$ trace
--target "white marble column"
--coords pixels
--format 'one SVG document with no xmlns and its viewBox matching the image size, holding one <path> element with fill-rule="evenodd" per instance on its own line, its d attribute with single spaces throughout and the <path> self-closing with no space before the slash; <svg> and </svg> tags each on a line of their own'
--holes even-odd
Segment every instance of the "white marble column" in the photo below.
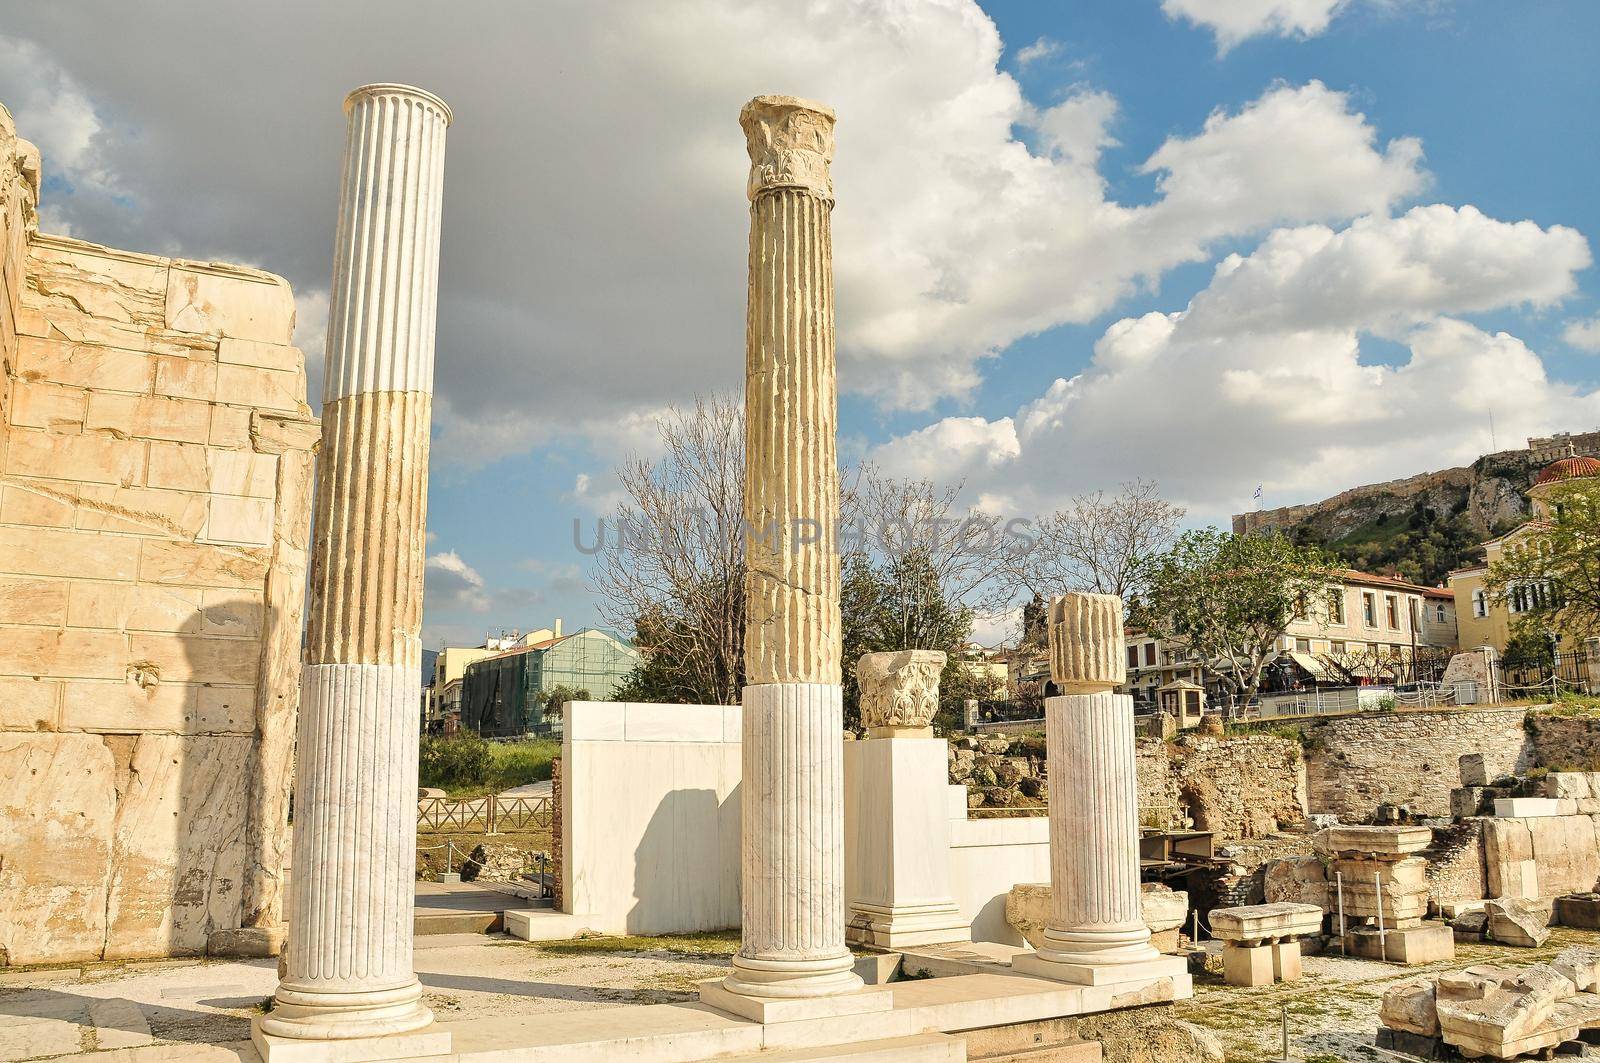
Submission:
<svg viewBox="0 0 1600 1063">
<path fill-rule="evenodd" d="M 741 889 L 742 943 L 724 988 L 745 997 L 787 999 L 832 996 L 861 988 L 844 937 L 842 723 L 836 435 L 836 393 L 830 215 L 833 199 L 830 176 L 834 115 L 827 107 L 790 97 L 762 96 L 745 105 L 740 117 L 751 161 L 746 400 L 747 462 L 744 515 L 748 521 L 746 679 L 743 701 Z"/>
<path fill-rule="evenodd" d="M 272 1039 L 391 1038 L 397 1056 L 447 1051 L 448 1035 L 419 1031 L 433 1022 L 412 964 L 424 533 L 444 149 L 450 109 L 430 93 L 400 85 L 368 85 L 353 91 L 344 103 L 348 124 L 328 328 L 323 425 L 311 552 L 311 592 L 298 738 L 288 945 L 274 1009 L 260 1020 L 258 1043 L 270 1051 Z M 384 1058 L 382 1051 L 362 1049 L 361 1059 Z"/>
<path fill-rule="evenodd" d="M 1115 595 L 1067 594 L 1052 601 L 1049 620 L 1052 678 L 1064 695 L 1046 699 L 1052 901 L 1050 918 L 1038 953 L 1018 955 L 1012 965 L 1020 972 L 1086 984 L 1102 984 L 1184 973 L 1183 959 L 1162 956 L 1153 946 L 1140 909 L 1139 836 L 1132 698 L 1113 691 L 1126 677 L 1122 601 Z"/>
</svg>

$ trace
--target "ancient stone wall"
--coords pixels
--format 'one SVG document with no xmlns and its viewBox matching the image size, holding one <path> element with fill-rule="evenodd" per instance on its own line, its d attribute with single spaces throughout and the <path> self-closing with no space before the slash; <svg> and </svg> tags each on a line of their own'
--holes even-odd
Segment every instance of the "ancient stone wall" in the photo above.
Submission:
<svg viewBox="0 0 1600 1063">
<path fill-rule="evenodd" d="M 284 280 L 257 270 L 124 252 L 32 231 L 39 184 L 37 155 L 16 133 L 0 107 L 0 362 L 0 897 L 0 965 L 203 952 L 215 933 L 278 924 L 299 666 L 311 465 L 318 429 L 307 408 L 302 354 L 291 345 L 294 300 Z"/>
<path fill-rule="evenodd" d="M 1280 828 L 1305 821 L 1305 787 L 1299 745 L 1276 736 L 1258 735 L 1223 738 L 1186 734 L 1174 741 L 1142 740 L 1136 744 L 1141 818 L 1148 825 L 1168 825 L 1158 821 L 1166 810 L 1186 812 L 1196 829 L 1214 831 L 1220 839 L 1248 839 L 1265 837 Z"/>
<path fill-rule="evenodd" d="M 1600 718 L 1586 715 L 1558 715 L 1550 712 L 1530 711 L 1527 715 L 1525 727 L 1531 747 L 1534 765 L 1560 771 L 1600 771 Z"/>
<path fill-rule="evenodd" d="M 1370 820 L 1379 804 L 1403 805 L 1424 816 L 1449 816 L 1451 789 L 1459 785 L 1459 758 L 1466 753 L 1484 753 L 1491 777 L 1522 771 L 1537 764 L 1534 748 L 1524 727 L 1524 708 L 1369 714 L 1336 719 L 1306 731 L 1305 743 L 1310 812 L 1336 814 L 1343 822 L 1358 823 Z"/>
</svg>

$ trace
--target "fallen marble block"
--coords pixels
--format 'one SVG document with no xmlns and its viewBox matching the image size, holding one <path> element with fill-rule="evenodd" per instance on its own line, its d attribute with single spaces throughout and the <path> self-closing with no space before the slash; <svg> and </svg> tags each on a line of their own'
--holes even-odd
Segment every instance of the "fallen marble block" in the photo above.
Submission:
<svg viewBox="0 0 1600 1063">
<path fill-rule="evenodd" d="M 1384 992 L 1378 1017 L 1385 1027 L 1428 1037 L 1435 1037 L 1440 1033 L 1436 1003 L 1436 982 L 1432 979 L 1420 979 L 1396 984 Z"/>
<path fill-rule="evenodd" d="M 1600 929 L 1600 893 L 1580 893 L 1555 898 L 1553 909 L 1553 921 L 1556 925 L 1584 929 Z"/>
<path fill-rule="evenodd" d="M 1424 850 L 1432 841 L 1432 828 L 1409 826 L 1334 826 L 1318 832 L 1313 838 L 1313 845 L 1319 853 L 1334 855 L 1345 853 L 1402 856 Z"/>
<path fill-rule="evenodd" d="M 1550 902 L 1524 899 L 1502 898 L 1487 903 L 1487 934 L 1490 940 L 1503 944 L 1521 947 L 1541 947 L 1548 938 L 1552 906 Z"/>
</svg>

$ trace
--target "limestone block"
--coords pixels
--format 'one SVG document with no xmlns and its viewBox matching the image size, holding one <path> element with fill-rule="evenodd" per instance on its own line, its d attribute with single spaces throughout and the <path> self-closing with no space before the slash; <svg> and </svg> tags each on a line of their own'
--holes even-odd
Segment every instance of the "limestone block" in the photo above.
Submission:
<svg viewBox="0 0 1600 1063">
<path fill-rule="evenodd" d="M 148 445 L 142 441 L 102 434 L 66 435 L 28 430 L 12 432 L 5 456 L 5 471 L 10 476 L 63 481 L 83 481 L 100 484 L 133 485 L 142 482 Z"/>
<path fill-rule="evenodd" d="M 79 388 L 142 394 L 152 391 L 155 368 L 151 355 L 116 348 L 74 343 L 62 340 L 19 337 L 16 359 L 16 375 L 23 380 L 42 381 Z"/>
<path fill-rule="evenodd" d="M 255 639 L 241 638 L 189 636 L 149 632 L 133 632 L 128 635 L 128 657 L 165 682 L 251 685 L 255 683 L 261 651 Z"/>
<path fill-rule="evenodd" d="M 159 540 L 146 540 L 138 564 L 138 577 L 141 582 L 194 586 L 259 590 L 270 562 L 270 552 L 260 548 L 223 546 Z"/>
<path fill-rule="evenodd" d="M 1146 926 L 1154 933 L 1180 929 L 1185 926 L 1189 918 L 1189 896 L 1187 891 L 1177 891 L 1158 883 L 1143 883 L 1141 887 L 1140 904 L 1141 914 Z"/>
<path fill-rule="evenodd" d="M 1553 907 L 1553 919 L 1555 924 L 1563 926 L 1586 929 L 1600 929 L 1600 894 L 1590 892 L 1563 896 L 1555 899 Z"/>
<path fill-rule="evenodd" d="M 1546 798 L 1497 798 L 1494 802 L 1494 816 L 1505 818 L 1535 818 L 1573 815 L 1577 812 L 1575 802 Z"/>
<path fill-rule="evenodd" d="M 117 679 L 124 678 L 129 664 L 126 636 L 121 633 L 67 629 L 8 628 L 0 640 L 0 675 Z"/>
<path fill-rule="evenodd" d="M 1050 883 L 1019 883 L 1012 886 L 1006 898 L 1006 921 L 1034 948 L 1039 948 L 1044 939 L 1043 934 L 1050 918 L 1052 889 Z"/>
<path fill-rule="evenodd" d="M 1480 752 L 1461 755 L 1458 762 L 1461 784 L 1466 787 L 1477 786 L 1487 786 L 1492 781 L 1489 776 L 1485 755 Z"/>
<path fill-rule="evenodd" d="M 1056 598 L 1051 602 L 1048 628 L 1052 679 L 1062 690 L 1109 689 L 1123 683 L 1127 677 L 1124 647 L 1124 606 L 1120 596 L 1070 593 Z"/>
<path fill-rule="evenodd" d="M 1386 895 L 1393 894 L 1407 894 L 1426 890 L 1429 862 L 1425 857 L 1415 856 L 1394 860 L 1376 860 L 1363 857 L 1349 857 L 1333 859 L 1328 866 L 1328 874 L 1341 876 L 1347 895 L 1351 889 L 1359 891 L 1374 889 L 1374 881 L 1381 882 Z"/>
<path fill-rule="evenodd" d="M 1492 787 L 1472 785 L 1451 789 L 1450 809 L 1451 819 L 1460 819 L 1492 813 L 1494 799 L 1498 792 Z"/>
<path fill-rule="evenodd" d="M 251 742 L 245 737 L 143 735 L 134 739 L 116 818 L 108 903 L 106 959 L 169 954 L 203 954 L 210 932 L 239 925 L 247 789 L 239 783 L 248 773 Z"/>
<path fill-rule="evenodd" d="M 59 682 L 29 677 L 0 677 L 0 731 L 56 731 L 58 724 L 61 686 Z"/>
<path fill-rule="evenodd" d="M 8 422 L 11 426 L 47 429 L 57 432 L 69 432 L 83 429 L 89 393 L 81 389 L 19 379 L 14 384 L 13 399 Z"/>
<path fill-rule="evenodd" d="M 1384 826 L 1340 826 L 1325 828 L 1314 836 L 1313 843 L 1317 851 L 1324 854 L 1359 853 L 1399 856 L 1422 851 L 1432 842 L 1432 830 L 1426 827 Z"/>
<path fill-rule="evenodd" d="M 1404 965 L 1416 965 L 1433 963 L 1454 958 L 1455 952 L 1453 930 L 1448 924 L 1436 922 L 1423 922 L 1414 926 L 1384 930 L 1381 935 L 1375 927 L 1361 927 L 1349 931 L 1343 939 L 1347 954 Z"/>
<path fill-rule="evenodd" d="M 225 734 L 250 735 L 255 729 L 255 689 L 248 686 L 196 686 L 172 682 L 143 686 L 133 681 L 70 680 L 63 684 L 60 729 L 110 734 L 134 734 L 146 732 L 167 732 L 179 734 Z"/>
<path fill-rule="evenodd" d="M 304 356 L 299 348 L 288 345 L 260 342 L 224 336 L 218 346 L 218 363 L 236 365 L 301 374 L 304 370 Z"/>
<path fill-rule="evenodd" d="M 78 530 L 124 532 L 134 534 L 169 536 L 193 540 L 203 529 L 207 512 L 206 497 L 202 494 L 100 484 L 83 484 L 80 488 L 73 523 Z"/>
<path fill-rule="evenodd" d="M 0 577 L 0 623 L 59 626 L 65 619 L 67 585 L 61 581 L 28 578 Z"/>
<path fill-rule="evenodd" d="M 251 443 L 250 432 L 252 410 L 246 407 L 215 404 L 212 408 L 212 419 L 207 441 L 210 446 L 233 449 L 248 447 Z"/>
<path fill-rule="evenodd" d="M 82 486 L 64 481 L 38 481 L 15 479 L 0 487 L 0 525 L 8 524 L 41 527 L 69 528 L 73 526 L 76 511 L 74 501 Z"/>
<path fill-rule="evenodd" d="M 257 368 L 243 365 L 221 364 L 218 369 L 217 394 L 219 401 L 242 404 L 249 404 L 261 409 L 309 416 L 310 411 L 306 403 L 306 386 L 302 373 Z"/>
<path fill-rule="evenodd" d="M 205 444 L 209 434 L 212 407 L 208 403 L 159 395 L 134 395 L 106 392 L 90 392 L 85 428 L 110 433 L 120 438 L 146 438 Z"/>
<path fill-rule="evenodd" d="M 1504 898 L 1490 901 L 1486 906 L 1488 937 L 1499 943 L 1522 947 L 1541 947 L 1549 936 L 1549 924 L 1552 912 L 1551 902 Z"/>
<path fill-rule="evenodd" d="M 47 303 L 76 310 L 78 314 L 127 324 L 161 326 L 167 286 L 167 260 L 159 257 L 115 250 L 57 237 L 38 238 L 30 248 L 28 267 L 33 288 Z"/>
<path fill-rule="evenodd" d="M 116 801 L 116 781 L 111 754 L 101 737 L 89 735 L 0 732 L 0 823 L 0 897 L 0 946 L 13 964 L 65 962 L 100 958 L 105 938 L 107 878 Z"/>
<path fill-rule="evenodd" d="M 1578 992 L 1593 993 L 1600 984 L 1600 949 L 1583 946 L 1572 946 L 1562 951 L 1550 964 L 1556 971 L 1571 981 Z"/>
<path fill-rule="evenodd" d="M 159 355 L 154 358 L 154 392 L 159 395 L 211 403 L 218 398 L 218 361 L 207 352 L 187 352 L 171 355 Z"/>
<path fill-rule="evenodd" d="M 1537 868 L 1534 862 L 1533 839 L 1527 820 L 1491 818 L 1484 821 L 1483 843 L 1487 886 L 1492 895 L 1500 897 L 1522 897 L 1535 896 L 1539 894 Z"/>
<path fill-rule="evenodd" d="M 1551 772 L 1543 780 L 1544 797 L 1552 799 L 1590 799 L 1598 796 L 1592 788 L 1591 774 L 1580 772 Z"/>
<path fill-rule="evenodd" d="M 164 304 L 164 326 L 178 331 L 212 334 L 283 345 L 291 344 L 295 321 L 294 302 L 287 282 L 265 272 L 215 264 L 174 261 L 170 270 Z"/>
<path fill-rule="evenodd" d="M 1301 905 L 1315 905 L 1327 912 L 1333 910 L 1333 886 L 1328 878 L 1328 869 L 1319 856 L 1287 856 L 1281 860 L 1270 860 L 1262 872 L 1262 888 L 1268 904 L 1278 901 L 1292 901 Z"/>
<path fill-rule="evenodd" d="M 1214 909 L 1210 914 L 1210 925 L 1214 936 L 1225 941 L 1253 942 L 1316 933 L 1322 927 L 1323 911 L 1317 906 L 1285 902 L 1271 904 Z"/>
<path fill-rule="evenodd" d="M 860 689 L 861 723 L 872 731 L 923 730 L 929 728 L 938 709 L 939 677 L 948 657 L 943 651 L 906 650 L 864 654 L 857 663 L 856 676 Z"/>
<path fill-rule="evenodd" d="M 274 493 L 278 456 L 269 454 L 215 449 L 194 445 L 152 441 L 149 445 L 149 469 L 145 484 L 150 487 L 246 496 L 271 499 Z"/>
<path fill-rule="evenodd" d="M 1453 934 L 1458 942 L 1481 942 L 1487 933 L 1488 915 L 1486 911 L 1479 910 L 1460 913 L 1451 922 Z"/>
<path fill-rule="evenodd" d="M 1379 1014 L 1380 1022 L 1386 1027 L 1429 1037 L 1438 1036 L 1439 1027 L 1435 996 L 1436 990 L 1434 980 L 1425 978 L 1398 983 L 1384 992 Z"/>
<path fill-rule="evenodd" d="M 265 545 L 272 542 L 274 505 L 271 499 L 216 495 L 210 498 L 208 516 L 203 535 L 204 541 L 245 545 Z"/>
<path fill-rule="evenodd" d="M 1272 949 L 1265 945 L 1244 945 L 1231 941 L 1224 944 L 1223 953 L 1224 981 L 1227 985 L 1246 988 L 1272 985 L 1274 980 Z"/>
<path fill-rule="evenodd" d="M 1566 1040 L 1562 1031 L 1544 1030 L 1554 1013 L 1555 1006 L 1574 991 L 1573 984 L 1547 965 L 1537 965 L 1506 979 L 1490 976 L 1479 979 L 1479 986 L 1464 987 L 1460 996 L 1446 990 L 1445 979 L 1441 979 L 1435 1000 L 1444 1041 L 1467 1052 L 1509 1058 Z"/>
<path fill-rule="evenodd" d="M 1274 980 L 1281 982 L 1296 981 L 1302 977 L 1301 946 L 1298 940 L 1277 941 L 1268 946 L 1271 956 Z"/>
</svg>

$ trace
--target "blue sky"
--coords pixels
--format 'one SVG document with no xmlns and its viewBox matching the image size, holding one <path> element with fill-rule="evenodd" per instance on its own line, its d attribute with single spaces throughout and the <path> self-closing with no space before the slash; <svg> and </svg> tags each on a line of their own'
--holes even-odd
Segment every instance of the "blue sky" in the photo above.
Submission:
<svg viewBox="0 0 1600 1063">
<path fill-rule="evenodd" d="M 1600 171 L 1600 6 L 1586 0 L 1165 0 L 1075 2 L 858 0 L 829 6 L 687 1 L 622 9 L 557 3 L 537 22 L 521 4 L 484 4 L 424 42 L 372 37 L 357 16 L 304 5 L 287 21 L 230 1 L 139 20 L 111 5 L 23 7 L 0 28 L 0 97 L 46 154 L 46 225 L 104 243 L 257 263 L 288 276 L 301 299 L 301 344 L 320 349 L 343 91 L 365 80 L 414 80 L 453 103 L 437 372 L 440 407 L 432 488 L 426 645 L 479 639 L 487 629 L 601 622 L 572 533 L 607 507 L 615 462 L 650 447 L 660 407 L 742 379 L 743 159 L 733 115 L 758 90 L 817 96 L 840 110 L 836 224 L 840 315 L 841 449 L 900 474 L 964 482 L 969 500 L 1013 513 L 1045 512 L 1075 492 L 1152 477 L 1200 523 L 1226 520 L 1264 483 L 1269 505 L 1305 501 L 1363 482 L 1457 464 L 1488 448 L 1488 416 L 1503 449 L 1529 433 L 1600 426 L 1600 288 L 1589 259 L 1600 221 L 1593 176 Z M 142 33 L 199 58 L 182 83 L 108 44 Z"/>
</svg>

